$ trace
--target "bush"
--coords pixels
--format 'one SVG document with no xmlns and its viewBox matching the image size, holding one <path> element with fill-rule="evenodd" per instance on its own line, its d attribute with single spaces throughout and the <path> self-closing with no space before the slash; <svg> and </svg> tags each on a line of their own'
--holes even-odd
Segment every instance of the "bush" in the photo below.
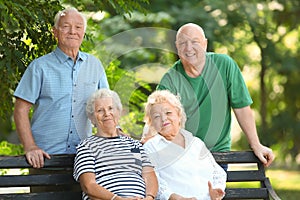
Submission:
<svg viewBox="0 0 300 200">
<path fill-rule="evenodd" d="M 1 141 L 0 146 L 0 155 L 4 155 L 9 156 L 7 155 L 11 156 L 22 155 L 24 154 L 23 146 L 20 144 L 18 145 L 10 143 L 6 141 Z"/>
</svg>

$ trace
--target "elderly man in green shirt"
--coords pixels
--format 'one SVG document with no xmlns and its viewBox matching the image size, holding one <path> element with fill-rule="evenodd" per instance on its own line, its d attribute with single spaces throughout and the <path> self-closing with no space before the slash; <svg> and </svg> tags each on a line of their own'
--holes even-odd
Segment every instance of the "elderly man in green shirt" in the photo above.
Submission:
<svg viewBox="0 0 300 200">
<path fill-rule="evenodd" d="M 207 41 L 203 29 L 199 26 L 193 23 L 189 23 L 182 26 L 178 31 L 176 37 L 176 46 L 180 59 L 169 70 L 163 77 L 157 88 L 160 90 L 165 89 L 169 90 L 176 95 L 179 95 L 187 116 L 186 129 L 203 140 L 211 151 L 218 152 L 230 151 L 231 147 L 231 137 L 230 133 L 231 125 L 231 110 L 232 108 L 241 128 L 245 134 L 252 149 L 265 166 L 269 166 L 274 159 L 274 155 L 271 149 L 261 144 L 258 137 L 254 118 L 250 107 L 252 100 L 249 93 L 239 68 L 235 61 L 227 55 L 207 52 Z"/>
</svg>

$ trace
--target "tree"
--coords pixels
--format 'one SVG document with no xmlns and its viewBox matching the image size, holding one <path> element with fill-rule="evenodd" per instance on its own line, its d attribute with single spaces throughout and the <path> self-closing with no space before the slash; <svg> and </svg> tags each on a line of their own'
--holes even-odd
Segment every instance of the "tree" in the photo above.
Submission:
<svg viewBox="0 0 300 200">
<path fill-rule="evenodd" d="M 56 43 L 52 33 L 53 20 L 56 13 L 64 7 L 60 0 L 33 0 L 25 1 L 21 0 L 9 1 L 0 0 L 0 18 L 1 16 L 0 33 L 0 72 L 1 83 L 0 87 L 2 104 L 0 106 L 0 125 L 2 133 L 0 139 L 1 141 L 11 130 L 11 119 L 13 108 L 13 99 L 12 94 L 17 84 L 29 63 L 34 59 L 51 51 Z M 86 4 L 85 6 L 79 1 L 64 1 L 67 3 L 72 3 L 80 10 L 87 8 L 91 10 L 99 10 L 108 9 L 118 14 L 124 15 L 129 13 L 136 9 L 144 11 L 142 5 L 148 3 L 148 0 L 141 0 L 137 1 L 133 0 L 123 1 L 118 0 L 100 1 L 95 0 L 93 3 Z"/>
<path fill-rule="evenodd" d="M 214 4 L 212 10 L 223 8 L 221 12 L 228 16 L 224 18 L 222 16 L 219 20 L 225 19 L 228 23 L 222 29 L 226 30 L 217 36 L 230 38 L 230 35 L 234 35 L 233 40 L 229 40 L 229 44 L 226 40 L 219 41 L 224 45 L 229 47 L 233 46 L 232 51 L 229 49 L 230 54 L 236 58 L 244 57 L 244 59 L 238 59 L 240 66 L 259 68 L 259 86 L 258 91 L 251 90 L 254 95 L 255 101 L 254 105 L 258 111 L 260 118 L 258 130 L 263 143 L 273 147 L 276 151 L 281 152 L 278 156 L 278 160 L 284 161 L 287 157 L 292 159 L 287 160 L 290 163 L 296 163 L 294 158 L 300 153 L 300 145 L 294 141 L 299 140 L 299 124 L 300 120 L 299 111 L 300 94 L 295 93 L 296 85 L 300 86 L 300 81 L 296 77 L 300 70 L 297 64 L 300 60 L 298 55 L 300 47 L 296 42 L 292 46 L 289 41 L 297 40 L 297 33 L 299 39 L 299 26 L 298 17 L 300 17 L 300 3 L 296 1 L 256 1 L 232 1 L 232 4 L 222 6 Z M 250 50 L 259 52 L 259 56 L 255 58 Z"/>
<path fill-rule="evenodd" d="M 171 29 L 176 30 L 183 24 L 189 22 L 193 22 L 202 26 L 205 30 L 209 43 L 208 50 L 228 54 L 234 58 L 244 72 L 249 71 L 257 77 L 250 77 L 247 83 L 254 101 L 253 108 L 256 112 L 258 131 L 262 142 L 279 152 L 277 160 L 284 160 L 286 156 L 292 164 L 296 162 L 294 158 L 299 157 L 300 148 L 300 144 L 294 141 L 299 141 L 300 121 L 299 107 L 300 95 L 296 90 L 300 83 L 298 76 L 300 70 L 297 64 L 299 61 L 299 28 L 300 2 L 292 0 L 280 0 L 276 1 L 270 0 L 238 0 L 223 1 L 205 0 L 201 1 L 197 0 L 184 1 L 174 0 L 167 0 L 163 1 L 153 0 L 147 8 L 149 11 L 146 17 L 163 15 L 168 16 L 169 21 L 150 22 L 150 19 L 142 21 L 140 15 L 133 14 L 131 18 L 122 22 L 124 28 L 133 28 L 145 26 L 163 26 Z M 116 16 L 107 20 L 112 21 L 119 16 Z M 245 149 L 249 147 L 244 145 L 239 148 Z M 131 57 L 135 57 L 141 59 L 135 54 Z M 134 17 L 139 16 L 139 21 Z M 154 59 L 159 60 L 157 55 Z M 104 19 L 103 24 L 106 24 Z"/>
<path fill-rule="evenodd" d="M 55 40 L 52 36 L 51 29 L 51 23 L 56 12 L 62 8 L 59 1 L 42 1 L 36 0 L 24 1 L 20 0 L 12 1 L 3 1 L 1 0 L 0 5 L 1 20 L 0 31 L 0 58 L 1 56 L 0 65 L 0 75 L 1 83 L 0 87 L 2 104 L 0 106 L 0 126 L 5 127 L 5 129 L 1 129 L 2 132 L 1 137 L 8 133 L 11 129 L 10 121 L 13 108 L 13 101 L 12 94 L 20 78 L 30 61 L 35 58 L 51 51 L 54 44 L 55 44 Z"/>
</svg>

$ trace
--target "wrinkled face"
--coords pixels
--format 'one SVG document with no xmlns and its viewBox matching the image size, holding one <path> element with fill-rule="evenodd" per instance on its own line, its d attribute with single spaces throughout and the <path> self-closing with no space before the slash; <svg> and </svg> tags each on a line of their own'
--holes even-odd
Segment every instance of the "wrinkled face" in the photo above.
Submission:
<svg viewBox="0 0 300 200">
<path fill-rule="evenodd" d="M 61 17 L 58 24 L 58 28 L 54 28 L 53 31 L 54 35 L 57 39 L 58 41 L 58 45 L 62 50 L 69 49 L 79 49 L 80 46 L 83 40 L 85 31 L 84 28 L 84 21 L 82 17 L 76 12 L 69 12 L 61 16 Z"/>
<path fill-rule="evenodd" d="M 167 103 L 161 103 L 153 105 L 150 112 L 151 125 L 157 132 L 163 136 L 168 140 L 172 140 L 177 134 L 179 132 L 180 126 L 180 119 L 178 111 L 175 107 L 170 104 L 166 102 Z"/>
<path fill-rule="evenodd" d="M 207 47 L 207 40 L 200 29 L 194 26 L 186 26 L 181 29 L 178 33 L 176 39 L 176 45 L 178 52 L 180 58 L 184 66 L 192 66 L 190 65 L 197 67 L 204 61 L 205 61 L 205 55 Z"/>
<path fill-rule="evenodd" d="M 106 98 L 101 98 L 96 100 L 95 102 L 95 106 L 94 117 L 95 120 L 94 124 L 96 124 L 97 128 L 101 129 L 103 132 L 107 132 L 111 130 L 114 130 L 118 124 L 118 121 L 120 117 L 120 113 L 119 112 L 115 107 L 113 103 L 113 99 L 109 97 L 104 97 Z"/>
</svg>

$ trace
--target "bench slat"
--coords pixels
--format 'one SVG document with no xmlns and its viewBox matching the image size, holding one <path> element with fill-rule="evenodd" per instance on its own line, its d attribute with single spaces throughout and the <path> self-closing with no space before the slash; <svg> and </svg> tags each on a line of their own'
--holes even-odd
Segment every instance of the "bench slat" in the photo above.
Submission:
<svg viewBox="0 0 300 200">
<path fill-rule="evenodd" d="M 0 187 L 6 187 L 4 186 L 10 187 L 14 187 L 14 186 L 18 187 L 25 186 L 31 186 L 52 185 L 61 185 L 68 184 L 66 185 L 79 184 L 73 179 L 72 174 L 44 174 L 42 175 L 10 175 L 0 176 Z"/>
<path fill-rule="evenodd" d="M 249 170 L 245 171 L 227 171 L 227 182 L 237 182 L 254 181 L 264 181 L 265 179 L 265 174 L 260 171 L 256 170 Z"/>
<path fill-rule="evenodd" d="M 11 200 L 22 200 L 26 199 L 31 200 L 72 200 L 81 200 L 82 198 L 82 193 L 80 192 L 65 191 L 61 192 L 55 191 L 57 192 L 52 192 L 34 193 L 15 194 L 0 194 L 0 199 Z"/>
<path fill-rule="evenodd" d="M 226 164 L 227 163 L 260 163 L 259 159 L 258 159 L 252 151 L 232 151 L 230 152 L 214 152 L 212 153 L 215 159 L 218 163 Z"/>
<path fill-rule="evenodd" d="M 268 199 L 268 192 L 266 188 L 227 188 L 225 189 L 226 195 L 224 199 Z"/>
<path fill-rule="evenodd" d="M 51 155 L 51 159 L 45 159 L 44 166 L 44 168 L 68 168 L 72 167 L 73 169 L 73 165 L 75 156 L 74 154 L 65 154 L 61 155 Z M 0 168 L 3 169 L 8 168 L 31 168 L 31 167 L 27 162 L 25 156 L 1 156 L 0 159 Z"/>
</svg>

